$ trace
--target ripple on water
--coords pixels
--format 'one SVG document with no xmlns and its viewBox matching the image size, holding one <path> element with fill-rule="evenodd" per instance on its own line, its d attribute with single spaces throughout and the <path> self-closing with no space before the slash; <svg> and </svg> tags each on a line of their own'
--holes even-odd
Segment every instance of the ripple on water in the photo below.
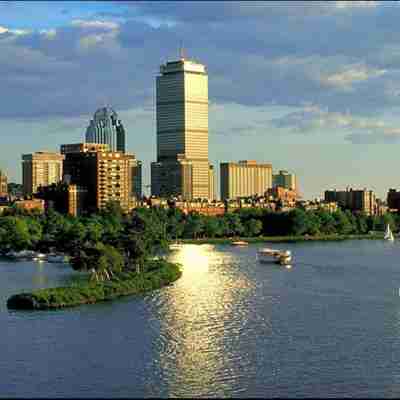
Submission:
<svg viewBox="0 0 400 400">
<path fill-rule="evenodd" d="M 397 290 L 400 285 L 400 272 L 398 266 L 400 247 L 387 247 L 378 242 L 355 241 L 342 243 L 303 243 L 280 246 L 291 249 L 298 262 L 290 271 L 275 265 L 263 265 L 256 262 L 255 255 L 258 245 L 240 249 L 227 246 L 204 246 L 188 245 L 171 257 L 183 265 L 183 276 L 174 285 L 147 295 L 128 298 L 120 301 L 53 312 L 25 313 L 7 311 L 4 307 L 5 299 L 13 292 L 41 285 L 54 285 L 63 281 L 68 271 L 44 265 L 42 271 L 35 265 L 0 264 L 0 294 L 3 298 L 3 306 L 0 310 L 1 333 L 0 354 L 1 394 L 10 397 L 45 397 L 49 394 L 66 397 L 183 397 L 285 397 L 380 396 L 391 397 L 400 392 L 400 303 Z"/>
</svg>

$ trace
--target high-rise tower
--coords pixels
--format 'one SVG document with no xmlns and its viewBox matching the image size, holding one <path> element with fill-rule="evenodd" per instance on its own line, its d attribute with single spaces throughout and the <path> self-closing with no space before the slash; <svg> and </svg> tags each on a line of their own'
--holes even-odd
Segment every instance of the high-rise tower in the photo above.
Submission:
<svg viewBox="0 0 400 400">
<path fill-rule="evenodd" d="M 182 58 L 178 61 L 168 62 L 160 67 L 160 74 L 156 79 L 157 129 L 157 162 L 152 164 L 152 195 L 163 196 L 180 195 L 188 199 L 199 198 L 210 199 L 209 186 L 208 133 L 208 77 L 206 67 L 199 63 Z"/>
<path fill-rule="evenodd" d="M 86 142 L 93 143 L 108 144 L 111 151 L 117 151 L 125 153 L 125 131 L 121 121 L 118 117 L 117 113 L 110 107 L 104 107 L 99 109 L 95 112 L 94 116 L 86 130 Z"/>
</svg>

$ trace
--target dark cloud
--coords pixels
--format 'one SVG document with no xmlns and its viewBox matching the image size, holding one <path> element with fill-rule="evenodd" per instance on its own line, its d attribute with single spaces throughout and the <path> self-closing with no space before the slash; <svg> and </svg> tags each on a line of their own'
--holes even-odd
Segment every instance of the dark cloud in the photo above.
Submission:
<svg viewBox="0 0 400 400">
<path fill-rule="evenodd" d="M 357 114 L 379 114 L 383 109 L 397 105 L 398 99 L 393 89 L 400 66 L 400 31 L 398 27 L 399 9 L 393 5 L 370 7 L 338 8 L 333 3 L 287 2 L 156 2 L 122 2 L 125 8 L 114 13 L 127 19 L 118 27 L 117 22 L 97 21 L 78 21 L 55 32 L 19 34 L 8 32 L 0 34 L 0 71 L 3 97 L 7 99 L 0 111 L 0 117 L 12 118 L 57 115 L 73 116 L 91 112 L 106 101 L 121 110 L 154 102 L 155 77 L 160 63 L 178 56 L 178 50 L 182 40 L 189 56 L 208 64 L 210 100 L 219 103 L 227 102 L 255 106 L 274 104 L 297 107 L 310 103 L 337 113 L 347 111 Z M 141 15 L 146 22 L 150 17 L 161 23 L 159 27 L 139 20 Z M 128 3 L 132 12 L 126 11 Z"/>
</svg>

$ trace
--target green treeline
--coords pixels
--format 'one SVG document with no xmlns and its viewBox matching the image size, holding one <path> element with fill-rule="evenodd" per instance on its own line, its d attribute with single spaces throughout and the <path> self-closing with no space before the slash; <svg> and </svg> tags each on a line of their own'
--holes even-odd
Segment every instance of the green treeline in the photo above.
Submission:
<svg viewBox="0 0 400 400">
<path fill-rule="evenodd" d="M 343 211 L 333 213 L 295 209 L 288 212 L 271 212 L 261 209 L 242 209 L 220 216 L 203 216 L 196 213 L 185 214 L 180 210 L 172 208 L 141 208 L 125 216 L 117 203 L 109 203 L 103 212 L 77 218 L 60 214 L 50 209 L 45 214 L 23 211 L 14 207 L 0 216 L 0 254 L 6 254 L 11 251 L 31 250 L 43 252 L 59 252 L 70 256 L 70 265 L 76 270 L 89 272 L 80 283 L 68 287 L 38 290 L 32 293 L 23 293 L 12 296 L 7 303 L 10 308 L 34 309 L 48 309 L 96 302 L 159 288 L 179 278 L 180 274 L 179 267 L 164 260 L 154 261 L 155 257 L 167 253 L 169 242 L 179 239 L 209 239 L 222 240 L 234 237 L 258 238 L 267 237 L 279 239 L 323 238 L 329 240 L 350 235 L 363 235 L 372 231 L 383 231 L 387 223 L 394 231 L 398 231 L 400 220 L 398 215 L 391 214 L 375 217 Z"/>
<path fill-rule="evenodd" d="M 27 249 L 47 252 L 51 249 L 71 255 L 74 259 L 73 266 L 77 269 L 87 270 L 93 267 L 93 261 L 97 260 L 99 270 L 106 269 L 106 265 L 113 265 L 113 270 L 118 272 L 126 267 L 143 266 L 147 260 L 167 248 L 169 240 L 184 239 L 278 236 L 293 236 L 350 235 L 365 234 L 371 231 L 383 231 L 388 223 L 396 233 L 400 225 L 399 215 L 388 213 L 380 217 L 361 214 L 353 214 L 349 211 L 339 211 L 331 213 L 322 210 L 314 211 L 305 211 L 299 208 L 286 212 L 272 212 L 261 209 L 242 209 L 220 216 L 205 216 L 194 213 L 186 215 L 178 209 L 146 208 L 134 210 L 130 215 L 124 215 L 117 204 L 110 203 L 104 211 L 97 214 L 77 218 L 62 215 L 51 210 L 43 214 L 12 209 L 0 216 L 0 252 L 5 253 L 11 250 L 19 251 Z"/>
<path fill-rule="evenodd" d="M 220 216 L 205 216 L 194 213 L 187 215 L 178 210 L 171 209 L 163 212 L 166 221 L 169 238 L 176 239 L 228 238 L 237 237 L 251 238 L 264 237 L 286 237 L 290 236 L 297 237 L 305 235 L 312 236 L 353 235 L 363 235 L 373 231 L 384 231 L 386 224 L 390 224 L 393 231 L 397 231 L 400 224 L 400 219 L 398 215 L 388 213 L 383 216 L 367 216 L 363 214 L 353 214 L 349 211 L 340 211 L 330 213 L 322 210 L 314 211 L 305 211 L 299 208 L 286 212 L 273 212 L 266 210 L 254 208 L 245 208 Z"/>
<path fill-rule="evenodd" d="M 50 210 L 45 214 L 22 211 L 16 208 L 4 213 L 0 218 L 0 252 L 5 255 L 10 251 L 32 250 L 46 253 L 50 251 L 65 254 L 71 256 L 71 265 L 76 270 L 91 272 L 96 280 L 110 280 L 115 273 L 133 270 L 140 272 L 145 271 L 150 260 L 168 248 L 168 237 L 162 218 L 158 218 L 157 211 L 138 210 L 128 215 L 124 215 L 118 203 L 110 203 L 104 211 L 93 215 L 77 218 L 66 216 Z"/>
</svg>

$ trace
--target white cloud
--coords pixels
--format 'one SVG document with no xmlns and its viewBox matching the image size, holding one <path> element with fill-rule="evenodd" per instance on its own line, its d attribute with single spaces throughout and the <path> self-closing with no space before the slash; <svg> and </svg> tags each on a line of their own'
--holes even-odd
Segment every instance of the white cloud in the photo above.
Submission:
<svg viewBox="0 0 400 400">
<path fill-rule="evenodd" d="M 341 71 L 321 78 L 321 82 L 326 85 L 347 90 L 351 90 L 353 83 L 361 82 L 384 75 L 388 71 L 384 69 L 367 68 L 367 66 L 360 64 L 355 64 L 348 66 Z"/>
<path fill-rule="evenodd" d="M 374 0 L 357 0 L 353 1 L 349 0 L 339 0 L 335 2 L 335 7 L 339 9 L 346 9 L 358 7 L 374 7 L 378 6 L 379 2 Z"/>
<path fill-rule="evenodd" d="M 9 29 L 3 26 L 0 26 L 0 34 L 9 33 L 11 33 L 15 35 L 26 35 L 31 33 L 32 32 L 31 30 L 15 29 Z"/>
<path fill-rule="evenodd" d="M 348 113 L 331 112 L 323 110 L 316 106 L 309 106 L 300 111 L 287 114 L 283 117 L 274 119 L 270 121 L 275 127 L 288 129 L 292 131 L 303 133 L 310 133 L 327 129 L 340 130 L 343 132 L 349 132 L 344 139 L 355 143 L 367 143 L 390 142 L 400 140 L 400 128 L 388 125 L 385 121 L 374 118 L 361 117 L 352 115 Z"/>
<path fill-rule="evenodd" d="M 51 29 L 47 30 L 41 30 L 39 33 L 49 39 L 54 39 L 56 37 L 57 33 L 56 29 Z"/>
<path fill-rule="evenodd" d="M 71 23 L 73 26 L 85 29 L 94 29 L 111 30 L 115 30 L 119 29 L 119 24 L 115 22 L 110 21 L 90 20 L 92 21 L 87 20 L 83 20 L 77 19 L 78 20 L 73 20 Z"/>
</svg>

